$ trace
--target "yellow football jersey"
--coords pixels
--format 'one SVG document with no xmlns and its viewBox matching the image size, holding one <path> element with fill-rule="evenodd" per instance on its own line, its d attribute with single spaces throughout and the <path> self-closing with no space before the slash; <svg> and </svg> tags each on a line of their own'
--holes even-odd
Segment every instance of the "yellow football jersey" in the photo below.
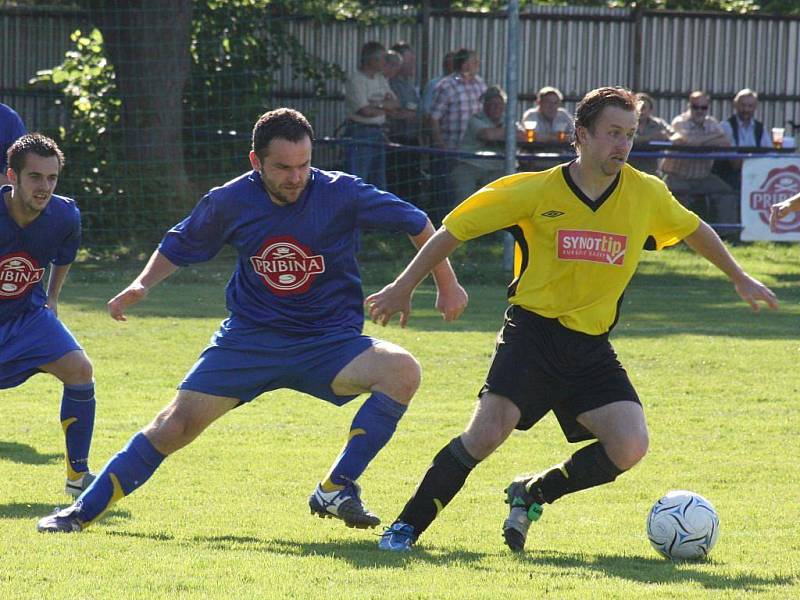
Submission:
<svg viewBox="0 0 800 600">
<path fill-rule="evenodd" d="M 464 241 L 498 230 L 508 229 L 516 239 L 514 278 L 509 290 L 509 302 L 548 318 L 557 318 L 567 328 L 593 335 L 605 333 L 616 323 L 621 297 L 636 269 L 643 249 L 660 249 L 677 243 L 699 227 L 699 218 L 676 201 L 663 182 L 626 164 L 614 182 L 599 199 L 592 202 L 571 179 L 567 165 L 561 165 L 545 171 L 520 173 L 498 179 L 469 197 L 444 218 L 444 226 L 457 239 Z"/>
</svg>

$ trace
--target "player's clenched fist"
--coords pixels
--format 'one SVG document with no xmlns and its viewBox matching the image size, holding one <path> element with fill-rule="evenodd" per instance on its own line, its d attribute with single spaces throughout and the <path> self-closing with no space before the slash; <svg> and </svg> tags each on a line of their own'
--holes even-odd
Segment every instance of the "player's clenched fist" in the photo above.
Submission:
<svg viewBox="0 0 800 600">
<path fill-rule="evenodd" d="M 140 284 L 132 284 L 107 302 L 107 307 L 111 317 L 116 320 L 121 321 L 128 320 L 124 314 L 126 308 L 139 302 L 145 298 L 149 290 L 144 286 Z"/>
</svg>

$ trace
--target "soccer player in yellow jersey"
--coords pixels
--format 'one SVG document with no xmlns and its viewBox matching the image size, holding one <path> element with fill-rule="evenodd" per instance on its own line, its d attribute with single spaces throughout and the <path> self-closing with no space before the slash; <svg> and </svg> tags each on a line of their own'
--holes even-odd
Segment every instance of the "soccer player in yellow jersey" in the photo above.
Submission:
<svg viewBox="0 0 800 600">
<path fill-rule="evenodd" d="M 573 162 L 539 173 L 521 173 L 501 178 L 478 191 L 453 210 L 396 281 L 365 300 L 372 320 L 384 325 L 398 312 L 401 326 L 407 323 L 413 290 L 429 271 L 463 242 L 496 230 L 511 229 L 516 239 L 515 278 L 510 287 L 510 305 L 476 409 L 464 432 L 441 448 L 416 491 L 394 523 L 381 537 L 380 549 L 406 551 L 462 487 L 472 469 L 503 443 L 514 429 L 528 430 L 552 409 L 568 441 L 596 440 L 540 475 L 515 479 L 506 490 L 510 513 L 503 526 L 505 542 L 514 552 L 523 550 L 530 522 L 539 518 L 543 505 L 573 492 L 610 482 L 641 460 L 648 448 L 648 433 L 640 400 L 607 337 L 616 322 L 622 295 L 637 266 L 643 248 L 660 249 L 683 241 L 730 277 L 738 294 L 758 312 L 760 302 L 777 309 L 777 299 L 770 289 L 744 272 L 711 228 L 675 200 L 661 181 L 626 164 L 637 128 L 636 97 L 627 89 L 606 87 L 590 91 L 576 107 L 574 144 L 578 155 Z"/>
</svg>

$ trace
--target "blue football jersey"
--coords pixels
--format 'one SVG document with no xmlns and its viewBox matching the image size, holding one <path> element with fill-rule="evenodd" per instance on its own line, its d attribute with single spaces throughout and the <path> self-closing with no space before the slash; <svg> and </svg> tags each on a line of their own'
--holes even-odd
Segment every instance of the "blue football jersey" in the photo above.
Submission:
<svg viewBox="0 0 800 600">
<path fill-rule="evenodd" d="M 308 334 L 346 329 L 361 331 L 363 324 L 363 295 L 356 257 L 360 230 L 371 228 L 398 231 L 417 236 L 424 228 L 428 217 L 418 208 L 351 175 L 312 168 L 307 187 L 295 203 L 280 207 L 271 201 L 258 172 L 252 171 L 210 191 L 197 205 L 189 216 L 166 233 L 158 250 L 173 263 L 180 266 L 210 260 L 228 243 L 239 253 L 236 268 L 226 288 L 227 308 L 238 321 L 291 334 Z"/>
<path fill-rule="evenodd" d="M 10 215 L 3 199 L 4 194 L 12 189 L 9 185 L 0 187 L 0 323 L 31 309 L 44 306 L 47 300 L 43 279 L 48 264 L 67 265 L 74 261 L 80 242 L 80 212 L 72 199 L 54 195 L 40 215 L 25 228 L 20 228 Z"/>
</svg>

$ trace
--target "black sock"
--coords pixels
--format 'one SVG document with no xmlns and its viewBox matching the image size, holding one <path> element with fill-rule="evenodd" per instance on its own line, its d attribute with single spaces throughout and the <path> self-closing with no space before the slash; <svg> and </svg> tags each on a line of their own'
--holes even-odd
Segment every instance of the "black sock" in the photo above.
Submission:
<svg viewBox="0 0 800 600">
<path fill-rule="evenodd" d="M 600 485 L 614 481 L 623 471 L 612 462 L 599 442 L 595 442 L 578 450 L 565 463 L 553 467 L 543 474 L 540 480 L 531 486 L 531 492 L 536 496 L 537 490 L 544 502 L 551 503 L 566 494 Z"/>
<path fill-rule="evenodd" d="M 462 487 L 471 471 L 479 461 L 470 456 L 459 437 L 456 437 L 439 451 L 414 494 L 405 506 L 398 519 L 410 524 L 414 527 L 416 537 L 426 530 L 444 507 L 449 503 Z"/>
</svg>

